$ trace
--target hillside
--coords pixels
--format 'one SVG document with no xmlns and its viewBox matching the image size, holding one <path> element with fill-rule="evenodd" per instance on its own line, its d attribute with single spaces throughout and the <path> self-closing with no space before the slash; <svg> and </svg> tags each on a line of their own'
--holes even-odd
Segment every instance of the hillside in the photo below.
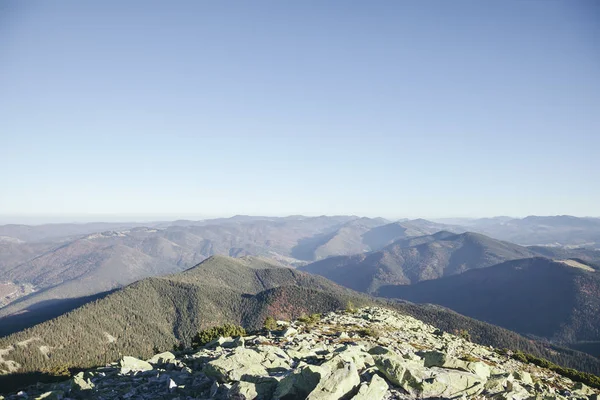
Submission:
<svg viewBox="0 0 600 400">
<path fill-rule="evenodd" d="M 381 287 L 378 294 L 386 297 L 399 298 L 420 303 L 436 303 L 452 309 L 462 314 L 525 334 L 549 339 L 556 342 L 571 345 L 580 342 L 600 342 L 600 273 L 570 266 L 562 262 L 555 262 L 542 257 L 511 261 L 487 268 L 468 271 L 462 274 L 419 283 L 412 285 L 393 285 Z"/>
<path fill-rule="evenodd" d="M 309 320 L 281 321 L 262 331 L 235 337 L 219 337 L 204 346 L 173 353 L 168 351 L 157 354 L 145 361 L 129 356 L 120 357 L 119 361 L 104 367 L 80 372 L 61 383 L 37 384 L 17 393 L 7 393 L 7 399 L 38 398 L 91 398 L 114 399 L 130 398 L 151 399 L 285 399 L 334 400 L 433 399 L 484 398 L 505 399 L 558 398 L 597 399 L 600 392 L 600 378 L 559 367 L 545 360 L 521 353 L 508 353 L 472 343 L 462 337 L 443 332 L 414 318 L 384 308 L 371 307 L 347 312 L 338 311 L 315 316 Z"/>
<path fill-rule="evenodd" d="M 404 285 L 461 273 L 474 268 L 483 268 L 509 260 L 535 256 L 537 254 L 531 250 L 511 243 L 499 241 L 479 234 L 471 233 L 455 234 L 444 231 L 435 234 L 413 238 L 401 239 L 379 251 L 351 256 L 332 257 L 299 268 L 304 271 L 324 276 L 337 283 L 355 290 L 375 294 L 380 286 L 393 284 Z"/>
<path fill-rule="evenodd" d="M 180 274 L 163 277 L 155 277 L 142 280 L 64 315 L 31 328 L 0 339 L 1 355 L 0 370 L 11 372 L 17 364 L 22 372 L 66 366 L 88 367 L 102 364 L 124 352 L 148 357 L 155 347 L 167 349 L 180 342 L 189 344 L 193 335 L 200 329 L 228 322 L 235 322 L 251 329 L 260 327 L 267 315 L 288 319 L 307 313 L 324 312 L 343 307 L 349 299 L 364 304 L 369 300 L 322 278 L 279 266 L 261 258 L 234 259 L 229 257 L 215 256 Z"/>
</svg>

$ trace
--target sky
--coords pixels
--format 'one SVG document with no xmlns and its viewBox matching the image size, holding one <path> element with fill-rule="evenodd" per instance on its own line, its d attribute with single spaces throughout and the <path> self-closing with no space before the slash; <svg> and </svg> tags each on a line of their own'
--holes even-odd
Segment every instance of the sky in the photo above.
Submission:
<svg viewBox="0 0 600 400">
<path fill-rule="evenodd" d="M 0 2 L 0 215 L 6 220 L 97 220 L 232 215 L 347 214 L 388 217 L 462 217 L 552 215 L 600 216 L 600 5 L 594 1 L 330 1 L 34 1 L 6 1 Z"/>
</svg>

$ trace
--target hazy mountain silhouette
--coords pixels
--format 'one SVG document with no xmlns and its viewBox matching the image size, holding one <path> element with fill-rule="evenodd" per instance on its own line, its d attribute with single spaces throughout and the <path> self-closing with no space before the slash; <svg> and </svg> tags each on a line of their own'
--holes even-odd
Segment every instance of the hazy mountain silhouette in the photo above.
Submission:
<svg viewBox="0 0 600 400">
<path fill-rule="evenodd" d="M 454 234 L 450 232 L 442 231 L 435 234 L 414 238 L 401 239 L 378 251 L 350 256 L 333 257 L 304 266 L 301 270 L 321 275 L 339 284 L 362 292 L 375 293 L 380 286 L 392 284 L 409 284 L 464 272 L 471 269 L 483 268 L 509 260 L 537 256 L 535 252 L 524 247 L 496 240 L 480 234 L 470 233 Z"/>
</svg>

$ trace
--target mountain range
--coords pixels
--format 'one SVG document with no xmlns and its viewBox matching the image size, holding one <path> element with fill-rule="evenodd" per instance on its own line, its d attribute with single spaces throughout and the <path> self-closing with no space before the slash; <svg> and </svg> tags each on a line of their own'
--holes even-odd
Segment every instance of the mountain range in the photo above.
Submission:
<svg viewBox="0 0 600 400">
<path fill-rule="evenodd" d="M 41 349 L 54 349 L 52 360 L 67 360 L 59 355 L 66 344 L 48 334 L 51 325 L 62 332 L 76 317 L 93 336 L 94 344 L 102 337 L 119 337 L 107 328 L 105 315 L 116 315 L 128 350 L 150 354 L 148 344 L 133 344 L 145 340 L 159 347 L 172 346 L 174 341 L 188 341 L 191 333 L 213 321 L 233 321 L 255 329 L 266 315 L 277 311 L 269 306 L 275 303 L 286 305 L 281 317 L 339 307 L 346 301 L 380 301 L 366 296 L 386 296 L 394 307 L 449 331 L 471 325 L 474 337 L 491 345 L 528 343 L 509 335 L 437 306 L 416 305 L 402 301 L 437 304 L 478 319 L 516 331 L 531 338 L 583 350 L 594 355 L 600 354 L 599 305 L 597 301 L 600 251 L 596 246 L 597 219 L 564 216 L 467 220 L 436 222 L 421 219 L 390 221 L 380 218 L 362 218 L 354 216 L 237 217 L 199 221 L 182 220 L 142 224 L 128 223 L 63 224 L 38 226 L 0 225 L 0 336 L 12 334 L 3 345 L 15 347 L 14 355 L 22 361 L 30 358 L 46 368 L 51 367 Z M 30 355 L 18 343 L 38 337 L 43 339 Z M 146 303 L 158 306 L 156 315 L 144 309 Z M 99 362 L 99 355 L 90 350 L 89 363 Z M 140 332 L 141 326 L 152 326 L 156 333 Z M 134 317 L 120 317 L 120 306 Z M 129 324 L 136 327 L 131 333 L 122 327 Z M 497 232 L 498 236 L 489 237 L 480 232 Z M 179 320 L 191 318 L 195 321 L 185 325 Z M 506 237 L 515 238 L 521 245 L 506 241 Z M 581 355 L 572 365 L 581 366 Z M 522 308 L 526 305 L 534 310 L 532 314 Z M 198 315 L 212 315 L 210 321 Z M 70 329 L 88 339 L 82 331 Z M 79 339 L 66 335 L 69 342 Z"/>
<path fill-rule="evenodd" d="M 232 218 L 202 221 L 182 221 L 151 223 L 149 227 L 121 224 L 59 224 L 54 231 L 47 225 L 28 227 L 14 224 L 0 227 L 3 237 L 0 241 L 0 282 L 15 285 L 25 284 L 33 286 L 34 292 L 19 292 L 23 296 L 6 299 L 5 303 L 13 302 L 0 310 L 0 318 L 24 312 L 34 313 L 30 319 L 34 321 L 57 315 L 81 303 L 78 299 L 118 288 L 145 277 L 180 272 L 215 254 L 220 254 L 237 257 L 248 255 L 266 256 L 292 267 L 303 265 L 313 260 L 341 254 L 352 254 L 375 249 L 397 239 L 434 231 L 443 225 L 421 220 L 391 223 L 381 218 L 361 218 L 352 216 L 314 217 L 295 216 L 280 218 L 237 216 Z M 107 227 L 124 229 L 89 233 L 95 229 Z"/>
<path fill-rule="evenodd" d="M 378 251 L 348 256 L 331 257 L 299 268 L 304 271 L 321 275 L 340 284 L 359 291 L 375 294 L 382 285 L 397 284 L 406 285 L 423 281 L 461 273 L 474 268 L 485 268 L 509 260 L 531 257 L 538 255 L 535 251 L 511 243 L 499 241 L 483 235 L 469 232 L 460 234 L 443 231 L 431 235 L 421 236 L 414 238 L 400 239 Z"/>
<path fill-rule="evenodd" d="M 507 330 L 468 318 L 442 308 L 378 300 L 342 287 L 324 278 L 287 268 L 260 257 L 233 258 L 221 256 L 213 256 L 193 268 L 170 276 L 146 278 L 56 318 L 0 339 L 0 383 L 2 378 L 14 380 L 13 374 L 20 374 L 20 379 L 25 379 L 28 372 L 44 372 L 63 371 L 67 368 L 86 368 L 105 364 L 118 359 L 123 354 L 146 358 L 159 351 L 168 350 L 175 346 L 189 346 L 193 337 L 199 330 L 227 323 L 238 324 L 250 330 L 259 330 L 268 316 L 281 320 L 288 320 L 303 316 L 350 308 L 350 302 L 357 306 L 378 304 L 429 323 L 446 332 L 470 331 L 472 335 L 471 340 L 486 345 L 522 351 L 553 360 L 561 365 L 600 374 L 600 360 L 584 354 L 527 339 Z"/>
</svg>

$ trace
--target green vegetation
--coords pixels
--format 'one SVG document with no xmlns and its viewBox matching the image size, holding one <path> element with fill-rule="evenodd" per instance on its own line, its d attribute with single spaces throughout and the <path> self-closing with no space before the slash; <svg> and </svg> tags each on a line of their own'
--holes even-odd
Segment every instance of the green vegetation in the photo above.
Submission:
<svg viewBox="0 0 600 400">
<path fill-rule="evenodd" d="M 238 337 L 246 335 L 246 330 L 242 327 L 237 325 L 231 324 L 225 324 L 221 326 L 212 327 L 208 329 L 202 330 L 197 333 L 192 340 L 192 346 L 194 348 L 203 346 L 212 341 L 221 337 Z"/>
<path fill-rule="evenodd" d="M 471 362 L 475 362 L 480 361 L 480 359 L 473 356 L 469 354 L 466 354 L 460 357 L 460 359 L 464 361 Z"/>
<path fill-rule="evenodd" d="M 297 321 L 305 324 L 309 326 L 311 326 L 317 323 L 321 320 L 321 314 L 315 313 L 314 313 L 309 316 L 305 315 L 298 317 Z"/>
<path fill-rule="evenodd" d="M 269 331 L 276 330 L 278 327 L 276 320 L 271 316 L 268 316 L 265 320 L 264 325 L 264 329 L 268 330 Z"/>
<path fill-rule="evenodd" d="M 345 309 L 346 313 L 353 314 L 357 312 L 357 310 L 354 305 L 352 301 L 348 301 Z"/>
<path fill-rule="evenodd" d="M 595 388 L 600 388 L 600 377 L 589 373 L 578 371 L 572 368 L 565 368 L 543 358 L 519 351 L 513 352 L 507 349 L 498 350 L 499 353 L 507 355 L 516 360 L 526 363 L 531 363 L 540 367 L 549 369 L 574 381 L 580 382 Z"/>
<path fill-rule="evenodd" d="M 471 336 L 468 331 L 469 330 L 464 329 L 460 329 L 456 331 L 455 330 L 454 334 L 462 338 L 467 341 L 471 342 L 472 340 Z"/>
<path fill-rule="evenodd" d="M 124 354 L 144 359 L 151 357 L 159 350 L 189 348 L 199 332 L 228 323 L 238 325 L 247 330 L 261 330 L 268 315 L 277 320 L 292 320 L 303 314 L 312 315 L 341 309 L 349 300 L 362 306 L 374 303 L 367 297 L 338 286 L 323 278 L 270 264 L 263 260 L 246 259 L 242 260 L 225 257 L 214 257 L 185 272 L 170 276 L 144 279 L 59 317 L 0 339 L 0 348 L 14 347 L 3 359 L 18 362 L 23 367 L 16 373 L 25 378 L 29 372 L 46 371 L 56 367 L 88 368 L 116 361 Z M 15 344 L 32 338 L 41 338 L 22 347 Z M 42 345 L 48 350 L 47 356 L 39 350 Z M 7 364 L 0 362 L 0 370 L 5 369 Z"/>
</svg>

